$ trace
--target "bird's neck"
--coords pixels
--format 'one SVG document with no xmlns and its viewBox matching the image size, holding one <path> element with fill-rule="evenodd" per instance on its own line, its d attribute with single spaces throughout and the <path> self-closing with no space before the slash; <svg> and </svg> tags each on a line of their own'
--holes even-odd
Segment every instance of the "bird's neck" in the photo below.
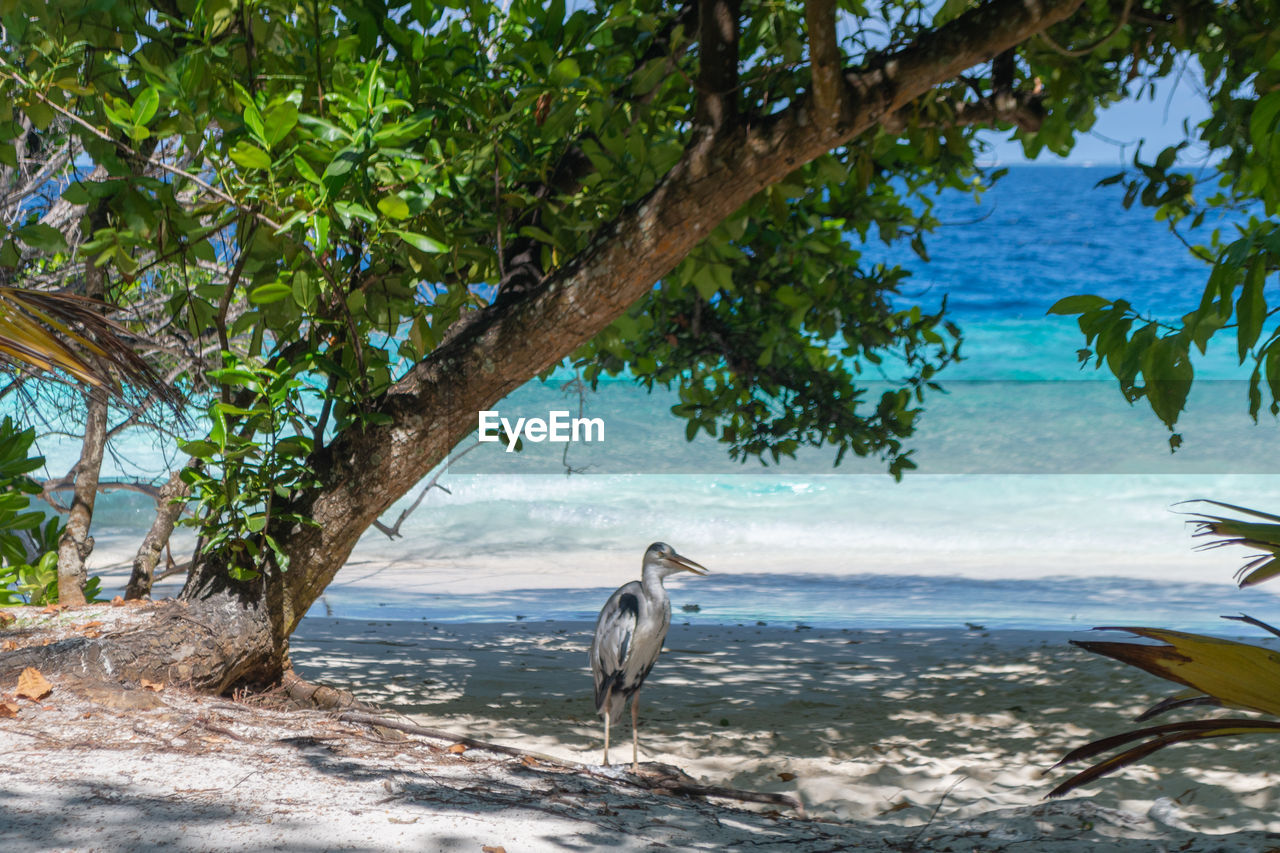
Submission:
<svg viewBox="0 0 1280 853">
<path fill-rule="evenodd" d="M 663 575 L 656 570 L 650 570 L 646 569 L 642 575 L 642 585 L 647 597 L 656 601 L 667 601 L 668 595 L 663 584 Z"/>
</svg>

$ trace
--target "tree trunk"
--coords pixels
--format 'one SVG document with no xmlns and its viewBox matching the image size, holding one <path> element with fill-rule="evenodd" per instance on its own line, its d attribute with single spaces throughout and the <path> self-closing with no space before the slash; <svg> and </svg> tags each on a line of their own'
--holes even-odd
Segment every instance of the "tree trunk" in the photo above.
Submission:
<svg viewBox="0 0 1280 853">
<path fill-rule="evenodd" d="M 95 386 L 88 391 L 86 424 L 80 459 L 76 467 L 72 504 L 66 527 L 58 546 L 58 585 L 59 603 L 73 606 L 85 604 L 84 587 L 87 581 L 86 562 L 94 547 L 90 530 L 106 440 L 109 393 L 104 386 Z M 91 299 L 102 299 L 106 291 L 106 275 L 104 269 L 86 258 L 83 278 L 84 294 Z M 93 209 L 89 217 L 91 231 L 106 226 L 107 206 L 100 201 Z"/>
<path fill-rule="evenodd" d="M 85 604 L 84 589 L 87 578 L 86 562 L 94 547 L 94 542 L 90 532 L 106 439 L 108 412 L 108 391 L 102 387 L 95 387 L 89 390 L 87 397 L 87 418 L 80 459 L 77 465 L 73 491 L 73 499 L 65 530 L 59 542 L 58 555 L 58 583 L 59 603 L 75 606 Z"/>
<path fill-rule="evenodd" d="M 174 471 L 160 491 L 157 501 L 156 517 L 133 562 L 131 576 L 124 595 L 125 600 L 140 599 L 150 594 L 154 577 L 154 570 L 180 516 L 184 505 L 180 498 L 188 497 L 190 488 L 181 478 L 181 471 Z"/>
<path fill-rule="evenodd" d="M 268 612 L 279 597 L 270 593 L 262 578 L 243 584 L 228 579 L 225 567 L 206 566 L 201 575 L 207 582 L 191 600 L 160 603 L 128 631 L 95 638 L 78 637 L 0 655 L 0 683 L 11 683 L 25 667 L 31 666 L 48 675 L 73 675 L 91 679 L 129 682 L 150 681 L 221 693 L 240 685 L 263 686 L 277 683 L 287 665 L 287 645 Z"/>
</svg>

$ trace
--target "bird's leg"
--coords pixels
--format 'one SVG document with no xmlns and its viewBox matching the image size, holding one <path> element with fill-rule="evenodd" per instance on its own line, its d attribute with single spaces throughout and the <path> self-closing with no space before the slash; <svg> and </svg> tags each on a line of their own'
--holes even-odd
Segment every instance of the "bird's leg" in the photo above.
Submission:
<svg viewBox="0 0 1280 853">
<path fill-rule="evenodd" d="M 604 712 L 605 735 L 604 740 L 604 745 L 603 766 L 609 766 L 608 757 L 610 722 L 610 714 L 607 706 Z"/>
<path fill-rule="evenodd" d="M 631 705 L 632 717 L 633 749 L 633 773 L 638 775 L 638 736 L 637 727 L 638 705 L 638 689 L 633 696 Z"/>
</svg>

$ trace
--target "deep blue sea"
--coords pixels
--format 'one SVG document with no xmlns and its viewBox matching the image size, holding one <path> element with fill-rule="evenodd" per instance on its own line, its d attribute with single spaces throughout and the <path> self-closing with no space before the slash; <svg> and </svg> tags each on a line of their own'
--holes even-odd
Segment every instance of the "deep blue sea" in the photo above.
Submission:
<svg viewBox="0 0 1280 853">
<path fill-rule="evenodd" d="M 683 584 L 676 602 L 693 595 L 700 609 L 683 615 L 692 621 L 761 621 L 845 627 L 954 626 L 1070 629 L 1123 622 L 1238 633 L 1217 618 L 1243 609 L 1260 618 L 1280 618 L 1280 603 L 1269 589 L 1237 591 L 1230 580 L 1244 553 L 1199 552 L 1174 504 L 1201 496 L 1280 511 L 1275 419 L 1253 424 L 1246 414 L 1245 371 L 1235 363 L 1234 340 L 1223 338 L 1196 365 L 1198 379 L 1180 430 L 1186 444 L 1171 455 L 1166 431 L 1145 405 L 1129 406 L 1106 371 L 1080 370 L 1075 351 L 1084 344 L 1072 318 L 1045 316 L 1053 301 L 1076 292 L 1124 298 L 1155 317 L 1177 317 L 1197 304 L 1208 269 L 1144 209 L 1123 210 L 1118 188 L 1094 188 L 1113 168 L 1016 166 L 980 201 L 958 192 L 938 198 L 939 229 L 927 240 L 931 261 L 925 264 L 903 247 L 867 244 L 866 258 L 904 263 L 913 271 L 902 298 L 933 308 L 946 293 L 952 316 L 963 328 L 965 361 L 939 375 L 946 392 L 930 398 L 914 445 L 920 469 L 896 484 L 875 460 L 852 460 L 833 470 L 831 451 L 811 451 L 775 467 L 734 463 L 713 440 L 684 441 L 684 424 L 669 413 L 673 394 L 647 394 L 624 381 L 609 383 L 586 399 L 586 415 L 604 420 L 605 441 L 570 445 L 566 461 L 581 473 L 565 475 L 564 445 L 530 444 L 518 455 L 488 443 L 451 466 L 412 518 L 398 543 L 370 533 L 366 558 L 421 561 L 424 566 L 497 564 L 557 575 L 533 586 L 495 581 L 501 593 L 458 594 L 446 587 L 407 596 L 345 571 L 325 601 L 335 615 L 472 620 L 591 617 L 609 590 L 593 576 L 592 561 L 638 560 L 647 543 L 662 539 L 717 570 L 713 579 Z M 561 393 L 564 372 L 555 381 L 529 384 L 495 407 L 508 417 L 544 417 L 550 409 L 577 409 L 577 397 Z M 104 529 L 145 531 L 147 502 L 123 497 L 106 503 L 98 522 Z M 124 445 L 121 456 L 146 463 L 160 452 L 145 444 Z M 74 448 L 45 442 L 44 449 L 65 471 Z"/>
</svg>

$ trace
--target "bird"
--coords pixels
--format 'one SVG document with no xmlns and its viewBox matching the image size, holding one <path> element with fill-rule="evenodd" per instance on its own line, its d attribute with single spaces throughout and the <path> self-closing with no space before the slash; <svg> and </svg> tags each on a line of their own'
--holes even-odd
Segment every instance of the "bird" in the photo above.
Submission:
<svg viewBox="0 0 1280 853">
<path fill-rule="evenodd" d="M 636 731 L 638 692 L 660 654 L 670 622 L 671 605 L 663 583 L 665 578 L 682 571 L 706 576 L 708 569 L 680 555 L 668 544 L 656 541 L 646 549 L 642 563 L 642 579 L 624 584 L 611 595 L 598 616 L 590 650 L 590 660 L 594 678 L 596 711 L 603 716 L 605 731 L 603 765 L 608 766 L 609 733 L 611 724 L 624 710 L 627 700 L 631 700 L 633 747 L 632 772 L 638 774 L 638 736 Z"/>
</svg>

